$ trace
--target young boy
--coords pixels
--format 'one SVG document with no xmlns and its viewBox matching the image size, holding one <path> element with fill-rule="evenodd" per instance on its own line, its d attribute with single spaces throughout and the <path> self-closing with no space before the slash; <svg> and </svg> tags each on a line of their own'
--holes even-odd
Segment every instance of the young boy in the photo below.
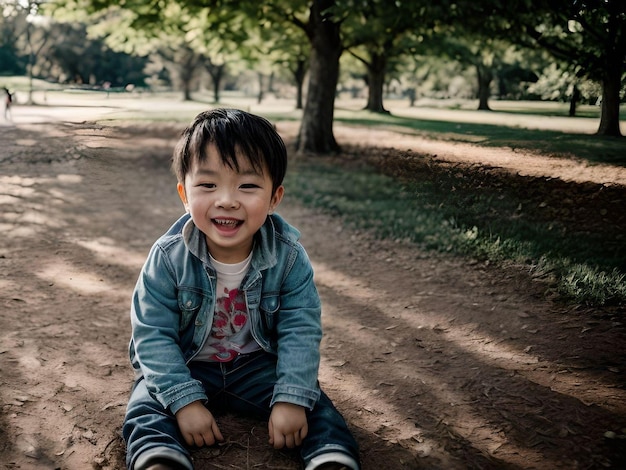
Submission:
<svg viewBox="0 0 626 470">
<path fill-rule="evenodd" d="M 321 336 L 320 301 L 313 280 L 313 271 L 305 250 L 298 242 L 299 232 L 273 213 L 283 197 L 287 157 L 284 143 L 267 120 L 238 110 L 218 109 L 199 114 L 185 131 L 175 149 L 172 166 L 178 181 L 178 193 L 187 212 L 154 244 L 137 282 L 131 308 L 132 336 L 129 353 L 137 378 L 128 404 L 123 433 L 127 446 L 128 469 L 193 469 L 187 446 L 210 446 L 224 439 L 212 413 L 229 411 L 268 419 L 269 442 L 275 449 L 299 447 L 305 469 L 360 469 L 357 445 L 341 415 L 320 388 L 317 379 Z"/>
</svg>

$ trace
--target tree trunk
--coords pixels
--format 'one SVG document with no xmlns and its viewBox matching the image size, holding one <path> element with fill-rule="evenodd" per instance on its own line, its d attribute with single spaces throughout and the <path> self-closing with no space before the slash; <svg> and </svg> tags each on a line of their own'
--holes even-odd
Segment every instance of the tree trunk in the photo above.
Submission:
<svg viewBox="0 0 626 470">
<path fill-rule="evenodd" d="M 180 62 L 174 64 L 178 74 L 183 93 L 183 101 L 192 101 L 191 92 L 191 87 L 194 74 L 193 57 L 187 49 L 182 56 Z"/>
<path fill-rule="evenodd" d="M 491 84 L 493 80 L 493 74 L 491 68 L 482 64 L 477 64 L 476 69 L 477 69 L 478 87 L 478 95 L 479 103 L 478 110 L 490 110 L 488 102 L 490 95 Z"/>
<path fill-rule="evenodd" d="M 293 73 L 295 79 L 297 95 L 296 100 L 296 109 L 303 109 L 303 91 L 304 81 L 306 74 L 306 61 L 302 59 L 298 59 L 296 69 Z"/>
<path fill-rule="evenodd" d="M 214 99 L 215 103 L 220 103 L 220 96 L 221 82 L 224 72 L 226 65 L 224 64 L 216 66 L 209 61 L 208 62 L 205 67 L 207 71 L 211 77 L 213 86 Z"/>
<path fill-rule="evenodd" d="M 33 37 L 31 27 L 31 23 L 27 21 L 26 31 L 26 39 L 28 50 L 28 62 L 27 66 L 28 86 L 28 96 L 26 104 L 30 105 L 34 104 L 33 93 L 34 90 L 33 79 L 34 68 L 38 57 L 46 44 L 50 35 L 47 29 L 44 31 L 37 48 L 33 43 Z M 31 6 L 29 2 L 29 7 Z"/>
<path fill-rule="evenodd" d="M 384 109 L 383 102 L 383 92 L 386 67 L 386 59 L 383 54 L 373 53 L 371 55 L 371 62 L 367 65 L 368 77 L 368 101 L 366 107 L 367 110 L 379 113 L 388 113 L 388 111 Z"/>
<path fill-rule="evenodd" d="M 261 72 L 257 72 L 258 81 L 259 89 L 257 97 L 257 104 L 261 104 L 264 96 L 264 76 Z"/>
<path fill-rule="evenodd" d="M 414 107 L 415 105 L 416 100 L 417 96 L 417 92 L 415 87 L 410 87 L 410 88 L 406 90 L 406 95 L 409 99 L 409 107 Z"/>
<path fill-rule="evenodd" d="M 183 91 L 183 101 L 192 101 L 191 92 L 191 87 L 194 74 L 193 69 L 189 68 L 186 65 L 180 64 L 179 65 L 180 78 Z"/>
<path fill-rule="evenodd" d="M 597 132 L 598 135 L 621 137 L 619 113 L 621 79 L 622 69 L 620 61 L 608 61 L 611 65 L 607 66 L 605 71 L 602 85 L 603 91 L 601 107 L 601 118 L 599 128 Z"/>
<path fill-rule="evenodd" d="M 339 151 L 339 147 L 333 135 L 334 104 L 339 72 L 339 60 L 342 50 L 340 35 L 340 24 L 333 22 L 327 11 L 334 4 L 334 0 L 314 0 L 311 7 L 307 33 L 311 42 L 310 71 L 309 85 L 300 129 L 297 144 L 298 151 L 325 154 Z"/>
<path fill-rule="evenodd" d="M 183 100 L 186 101 L 191 101 L 192 99 L 190 86 L 190 82 L 184 82 L 183 85 Z"/>
<path fill-rule="evenodd" d="M 191 91 L 192 85 L 202 58 L 197 54 L 188 46 L 184 46 L 173 53 L 173 58 L 170 62 L 170 66 L 178 77 L 183 93 L 183 101 L 192 101 Z"/>
<path fill-rule="evenodd" d="M 576 112 L 577 104 L 580 98 L 580 92 L 576 84 L 575 85 L 574 83 L 573 88 L 572 96 L 570 101 L 569 114 L 570 117 L 574 117 L 576 116 Z"/>
</svg>

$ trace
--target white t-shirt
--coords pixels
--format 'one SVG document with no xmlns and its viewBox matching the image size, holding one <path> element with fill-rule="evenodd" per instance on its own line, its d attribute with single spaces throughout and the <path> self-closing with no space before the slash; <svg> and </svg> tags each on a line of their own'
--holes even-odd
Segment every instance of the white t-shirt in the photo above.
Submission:
<svg viewBox="0 0 626 470">
<path fill-rule="evenodd" d="M 249 316 L 243 291 L 239 290 L 241 283 L 249 268 L 252 256 L 252 252 L 245 261 L 234 264 L 224 264 L 211 257 L 211 261 L 216 271 L 217 281 L 215 309 L 212 327 L 202 349 L 194 359 L 194 361 L 225 362 L 233 360 L 239 354 L 250 353 L 261 348 L 252 336 Z"/>
</svg>

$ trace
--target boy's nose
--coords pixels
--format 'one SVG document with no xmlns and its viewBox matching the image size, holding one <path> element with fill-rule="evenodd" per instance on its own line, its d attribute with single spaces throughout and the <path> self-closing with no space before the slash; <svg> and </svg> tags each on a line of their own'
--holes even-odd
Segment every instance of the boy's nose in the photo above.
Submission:
<svg viewBox="0 0 626 470">
<path fill-rule="evenodd" d="M 237 200 L 234 196 L 230 191 L 222 191 L 219 195 L 216 201 L 216 206 L 220 208 L 234 209 L 238 208 L 239 204 Z"/>
</svg>

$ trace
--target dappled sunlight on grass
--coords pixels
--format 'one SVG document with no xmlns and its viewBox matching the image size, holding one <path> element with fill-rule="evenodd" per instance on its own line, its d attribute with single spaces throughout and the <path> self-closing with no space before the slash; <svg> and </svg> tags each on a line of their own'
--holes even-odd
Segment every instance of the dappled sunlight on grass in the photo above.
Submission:
<svg viewBox="0 0 626 470">
<path fill-rule="evenodd" d="M 535 160 L 527 155 L 514 168 L 502 169 L 503 157 L 491 166 L 480 161 L 489 151 L 478 152 L 454 161 L 393 149 L 355 148 L 340 159 L 298 161 L 298 169 L 286 178 L 287 191 L 309 206 L 317 207 L 341 218 L 343 222 L 355 228 L 369 230 L 377 237 L 411 241 L 418 247 L 435 251 L 456 253 L 498 263 L 513 262 L 537 274 L 551 273 L 559 293 L 571 301 L 594 305 L 612 305 L 621 303 L 626 295 L 620 273 L 624 258 L 623 232 L 619 227 L 624 224 L 623 191 L 620 185 L 586 181 L 565 181 L 559 178 L 525 174 L 545 169 L 547 159 L 539 157 Z M 550 167 L 556 174 L 576 173 L 577 165 L 564 161 Z M 363 136 L 365 146 L 373 136 Z M 623 172 L 611 171 L 616 178 Z"/>
</svg>

